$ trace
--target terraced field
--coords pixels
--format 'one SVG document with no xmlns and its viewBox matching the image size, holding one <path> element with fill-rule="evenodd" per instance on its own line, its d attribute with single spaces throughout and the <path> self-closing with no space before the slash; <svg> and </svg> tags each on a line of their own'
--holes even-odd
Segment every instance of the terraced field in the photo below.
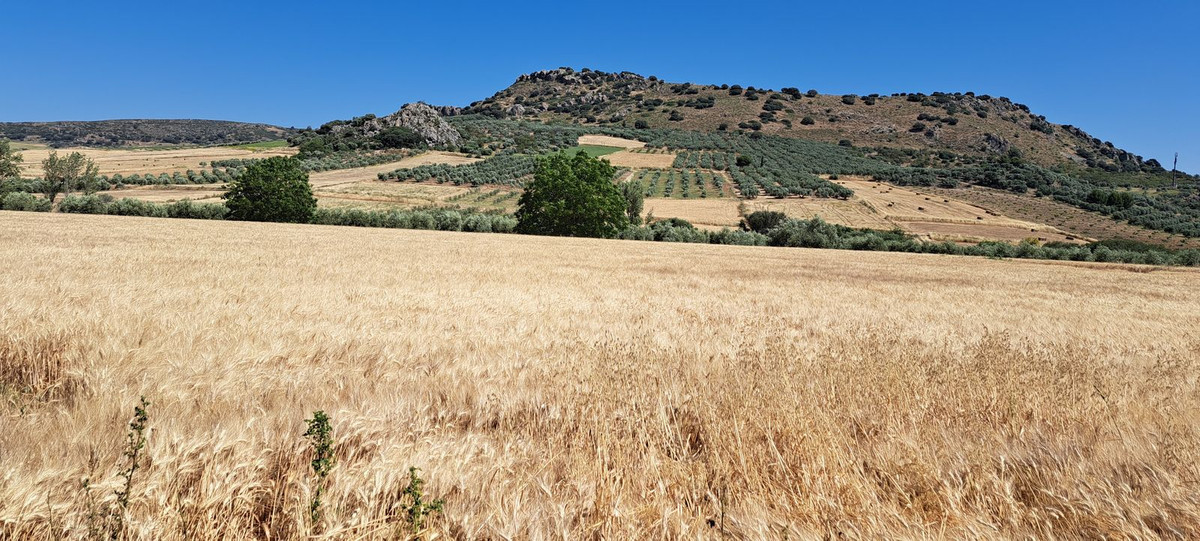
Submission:
<svg viewBox="0 0 1200 541">
<path fill-rule="evenodd" d="M 1156 244 L 1174 249 L 1200 248 L 1200 239 L 1171 234 L 1113 220 L 1100 214 L 1089 212 L 1067 204 L 1045 198 L 1038 198 L 982 187 L 973 186 L 965 188 L 948 189 L 930 188 L 924 190 L 930 193 L 959 199 L 1021 219 L 1045 224 L 1086 237 L 1097 239 L 1127 239 Z"/>
</svg>

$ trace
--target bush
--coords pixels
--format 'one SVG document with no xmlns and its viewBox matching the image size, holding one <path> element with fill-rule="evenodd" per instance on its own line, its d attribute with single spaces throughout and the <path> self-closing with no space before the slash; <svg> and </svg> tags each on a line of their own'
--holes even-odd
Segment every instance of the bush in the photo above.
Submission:
<svg viewBox="0 0 1200 541">
<path fill-rule="evenodd" d="M 13 192 L 6 194 L 0 193 L 0 210 L 17 211 L 47 212 L 51 210 L 52 204 L 48 199 L 37 197 L 36 195 L 25 192 Z"/>
<path fill-rule="evenodd" d="M 82 196 L 76 195 L 65 197 L 59 204 L 59 211 L 66 213 L 91 214 L 105 214 L 108 206 L 112 199 L 110 196 L 84 195 Z"/>
<path fill-rule="evenodd" d="M 316 200 L 312 195 L 307 172 L 303 170 L 298 160 L 286 157 L 271 157 L 253 163 L 247 167 L 245 172 L 231 183 L 229 191 L 225 195 L 226 205 L 229 209 L 228 218 L 234 220 L 304 223 L 311 222 L 316 208 Z"/>
<path fill-rule="evenodd" d="M 809 116 L 804 116 L 806 117 L 803 117 L 800 123 L 803 125 L 811 125 L 815 124 L 815 120 L 813 117 Z"/>
<path fill-rule="evenodd" d="M 198 204 L 188 200 L 183 200 L 171 204 L 166 207 L 166 212 L 169 217 L 174 218 L 200 219 L 221 220 L 225 219 L 228 212 L 228 207 L 220 204 Z"/>
<path fill-rule="evenodd" d="M 841 100 L 843 104 L 848 105 L 854 105 L 857 101 L 858 97 L 854 94 L 848 94 L 842 96 Z"/>
<path fill-rule="evenodd" d="M 722 229 L 721 231 L 709 234 L 709 243 L 715 244 L 753 246 L 763 246 L 767 245 L 769 238 L 762 234 L 749 231 Z"/>
<path fill-rule="evenodd" d="M 634 126 L 637 129 L 649 129 L 649 124 L 644 120 L 640 120 L 640 119 L 635 121 Z"/>
<path fill-rule="evenodd" d="M 743 230 L 764 233 L 784 223 L 787 219 L 786 213 L 774 211 L 756 211 L 746 216 L 742 221 L 741 225 Z"/>
<path fill-rule="evenodd" d="M 166 207 L 158 205 L 141 200 L 130 198 L 123 198 L 108 205 L 104 213 L 113 215 L 126 216 L 159 217 L 168 217 L 168 213 Z"/>
</svg>

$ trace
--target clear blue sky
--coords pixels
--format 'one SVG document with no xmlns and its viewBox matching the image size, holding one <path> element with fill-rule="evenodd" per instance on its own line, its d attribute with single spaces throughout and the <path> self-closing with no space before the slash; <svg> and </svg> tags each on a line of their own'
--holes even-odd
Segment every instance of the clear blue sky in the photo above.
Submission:
<svg viewBox="0 0 1200 541">
<path fill-rule="evenodd" d="M 0 121 L 67 120 L 118 118 L 210 118 L 305 126 L 366 113 L 386 114 L 413 100 L 459 106 L 492 95 L 526 71 L 564 66 L 656 75 L 670 81 L 812 88 L 829 93 L 969 91 L 1007 96 L 1058 123 L 1069 123 L 1169 167 L 1172 152 L 1181 152 L 1181 170 L 1200 172 L 1200 3 L 1195 0 L 988 2 L 924 1 L 652 3 L 612 1 L 527 4 L 452 2 L 10 2 L 0 9 L 0 33 L 9 52 L 0 66 Z"/>
</svg>

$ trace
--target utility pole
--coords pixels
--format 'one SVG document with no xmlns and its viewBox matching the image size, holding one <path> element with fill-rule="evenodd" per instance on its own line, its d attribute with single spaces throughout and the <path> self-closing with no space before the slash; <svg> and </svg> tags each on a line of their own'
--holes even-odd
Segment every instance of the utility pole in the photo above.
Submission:
<svg viewBox="0 0 1200 541">
<path fill-rule="evenodd" d="M 1176 152 L 1174 156 L 1174 161 L 1172 171 L 1172 185 L 1173 189 L 1177 188 L 1177 184 L 1176 179 L 1177 171 L 1178 153 Z"/>
</svg>

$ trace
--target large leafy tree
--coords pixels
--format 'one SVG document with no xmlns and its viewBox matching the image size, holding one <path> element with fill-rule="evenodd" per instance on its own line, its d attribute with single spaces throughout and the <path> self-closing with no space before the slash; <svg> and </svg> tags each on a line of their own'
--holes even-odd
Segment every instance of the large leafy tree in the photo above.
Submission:
<svg viewBox="0 0 1200 541">
<path fill-rule="evenodd" d="M 19 177 L 21 173 L 20 168 L 20 164 L 23 160 L 22 156 L 11 148 L 10 142 L 6 139 L 0 139 L 0 179 Z"/>
<path fill-rule="evenodd" d="M 308 175 L 302 168 L 298 160 L 288 157 L 272 157 L 257 161 L 247 167 L 246 171 L 229 185 L 229 190 L 224 194 L 225 204 L 229 210 L 228 219 L 238 220 L 301 223 L 310 222 L 316 209 L 316 200 L 313 196 Z"/>
<path fill-rule="evenodd" d="M 629 224 L 626 199 L 613 181 L 616 169 L 607 161 L 589 157 L 584 151 L 572 156 L 556 154 L 542 160 L 539 164 L 533 181 L 527 186 L 519 202 L 517 232 L 530 234 L 582 237 L 614 237 Z"/>
<path fill-rule="evenodd" d="M 69 194 L 72 188 L 78 186 L 86 190 L 95 184 L 99 171 L 93 160 L 76 151 L 64 156 L 59 156 L 57 152 L 51 152 L 47 158 L 42 162 L 43 168 L 42 192 L 52 204 L 58 193 Z"/>
</svg>

